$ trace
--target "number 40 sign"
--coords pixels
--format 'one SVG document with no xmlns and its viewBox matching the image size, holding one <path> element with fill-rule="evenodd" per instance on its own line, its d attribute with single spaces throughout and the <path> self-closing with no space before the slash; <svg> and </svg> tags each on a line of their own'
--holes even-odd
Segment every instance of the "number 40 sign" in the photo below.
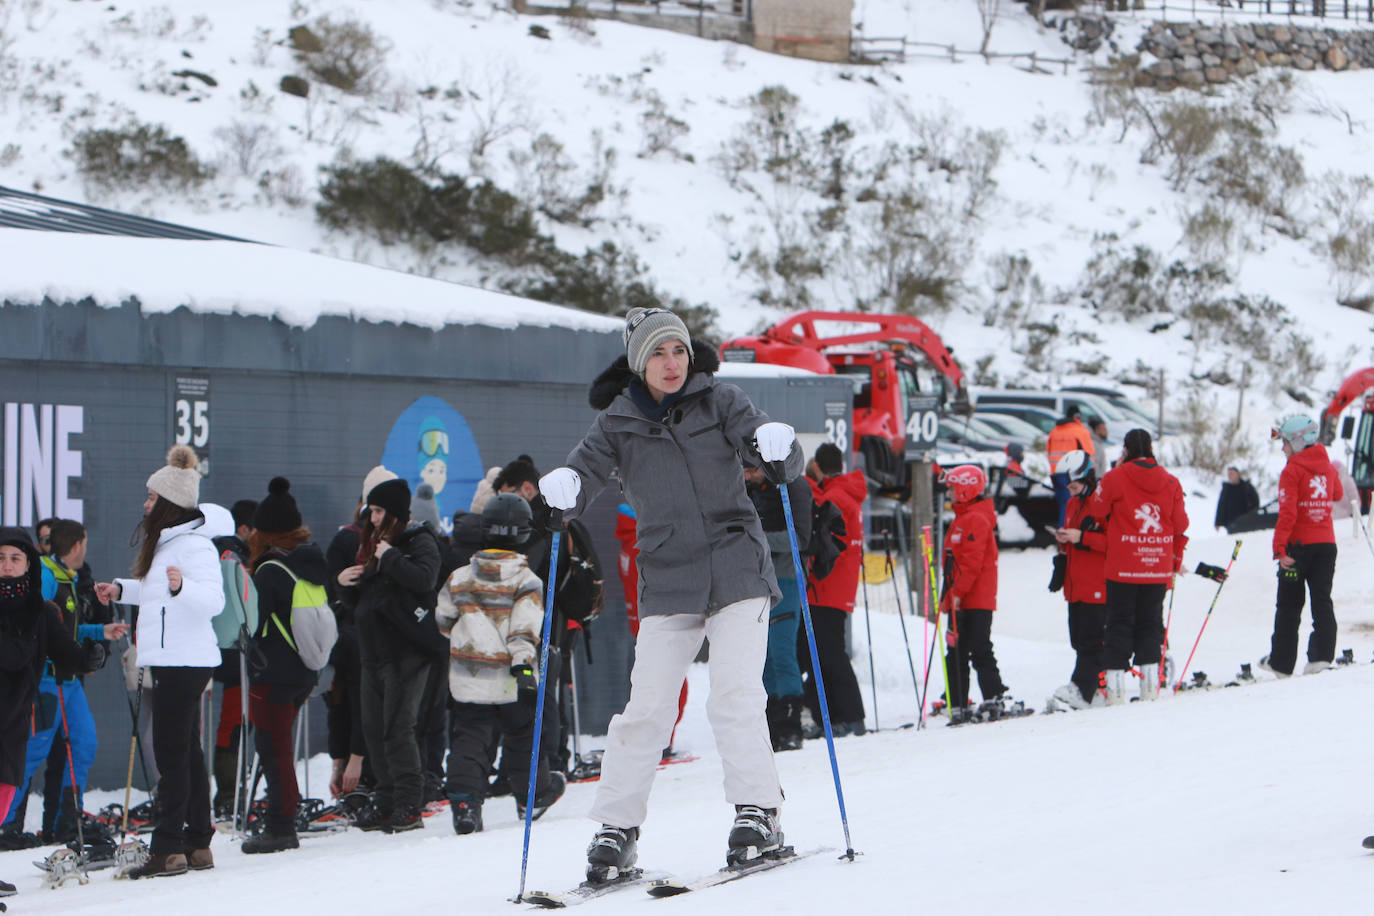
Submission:
<svg viewBox="0 0 1374 916">
<path fill-rule="evenodd" d="M 907 461 L 928 461 L 936 446 L 939 429 L 938 398 L 933 395 L 915 395 L 908 398 L 907 405 L 907 420 L 905 428 L 907 441 L 905 457 Z"/>
</svg>

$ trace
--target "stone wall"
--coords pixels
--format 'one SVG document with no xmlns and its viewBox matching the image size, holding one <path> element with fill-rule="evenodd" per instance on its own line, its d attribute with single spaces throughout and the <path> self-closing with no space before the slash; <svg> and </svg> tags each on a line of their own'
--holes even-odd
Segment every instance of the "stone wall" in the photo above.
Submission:
<svg viewBox="0 0 1374 916">
<path fill-rule="evenodd" d="M 849 57 L 853 0 L 753 0 L 755 47 L 764 51 L 826 61 L 847 61 Z"/>
<path fill-rule="evenodd" d="M 1152 54 L 1158 59 L 1139 70 L 1138 84 L 1163 89 L 1184 87 L 1198 88 L 1208 84 L 1224 83 L 1234 76 L 1249 76 L 1262 67 L 1289 67 L 1301 70 L 1326 69 L 1340 71 L 1374 67 L 1374 32 L 1295 27 L 1283 24 L 1243 24 L 1219 26 L 1202 24 L 1154 22 L 1142 40 L 1138 50 Z"/>
</svg>

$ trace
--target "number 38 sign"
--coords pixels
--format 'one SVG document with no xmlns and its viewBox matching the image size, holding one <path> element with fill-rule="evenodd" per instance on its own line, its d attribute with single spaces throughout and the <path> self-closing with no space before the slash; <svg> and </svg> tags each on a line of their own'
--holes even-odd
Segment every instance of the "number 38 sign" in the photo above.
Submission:
<svg viewBox="0 0 1374 916">
<path fill-rule="evenodd" d="M 939 427 L 938 398 L 933 395 L 914 395 L 907 399 L 906 444 L 905 460 L 910 461 L 924 461 L 929 460 L 937 444 Z"/>
<path fill-rule="evenodd" d="M 172 430 L 174 443 L 189 445 L 195 450 L 200 461 L 200 470 L 203 476 L 209 473 L 210 414 L 209 409 L 209 380 L 205 378 L 175 377 L 172 394 Z"/>
</svg>

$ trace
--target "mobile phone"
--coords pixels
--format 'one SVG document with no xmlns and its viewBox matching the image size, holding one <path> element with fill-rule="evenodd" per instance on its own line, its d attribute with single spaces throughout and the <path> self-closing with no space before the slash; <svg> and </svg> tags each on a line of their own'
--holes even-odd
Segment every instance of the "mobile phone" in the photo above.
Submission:
<svg viewBox="0 0 1374 916">
<path fill-rule="evenodd" d="M 1047 524 L 1043 526 L 1046 531 L 1053 535 L 1057 534 L 1060 529 L 1056 526 Z"/>
</svg>

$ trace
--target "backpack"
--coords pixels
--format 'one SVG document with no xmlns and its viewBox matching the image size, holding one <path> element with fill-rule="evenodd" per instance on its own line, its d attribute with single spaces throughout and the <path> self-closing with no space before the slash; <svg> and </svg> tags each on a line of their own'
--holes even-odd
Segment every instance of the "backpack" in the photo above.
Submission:
<svg viewBox="0 0 1374 916">
<path fill-rule="evenodd" d="M 809 573 L 811 578 L 817 580 L 825 578 L 833 571 L 836 561 L 848 546 L 847 533 L 841 508 L 832 501 L 815 501 L 812 506 L 812 521 L 811 537 L 805 553 L 810 559 Z"/>
<path fill-rule="evenodd" d="M 583 624 L 596 619 L 604 608 L 605 596 L 599 561 L 594 549 L 585 541 L 583 533 L 578 530 L 579 526 L 570 524 L 567 529 L 568 562 L 566 570 L 556 589 L 555 608 L 567 619 Z"/>
<path fill-rule="evenodd" d="M 224 608 L 212 620 L 218 645 L 222 650 L 239 647 L 243 636 L 257 631 L 259 615 L 257 589 L 250 575 L 232 551 L 226 550 L 220 555 L 220 564 L 225 600 Z"/>
<path fill-rule="evenodd" d="M 286 642 L 300 657 L 305 666 L 317 672 L 326 667 L 338 635 L 337 623 L 330 607 L 324 587 L 301 579 L 285 564 L 271 559 L 260 566 L 274 565 L 286 571 L 293 581 L 290 632 L 283 625 L 275 612 L 268 616 Z M 263 621 L 261 636 L 268 634 L 267 621 Z"/>
</svg>

